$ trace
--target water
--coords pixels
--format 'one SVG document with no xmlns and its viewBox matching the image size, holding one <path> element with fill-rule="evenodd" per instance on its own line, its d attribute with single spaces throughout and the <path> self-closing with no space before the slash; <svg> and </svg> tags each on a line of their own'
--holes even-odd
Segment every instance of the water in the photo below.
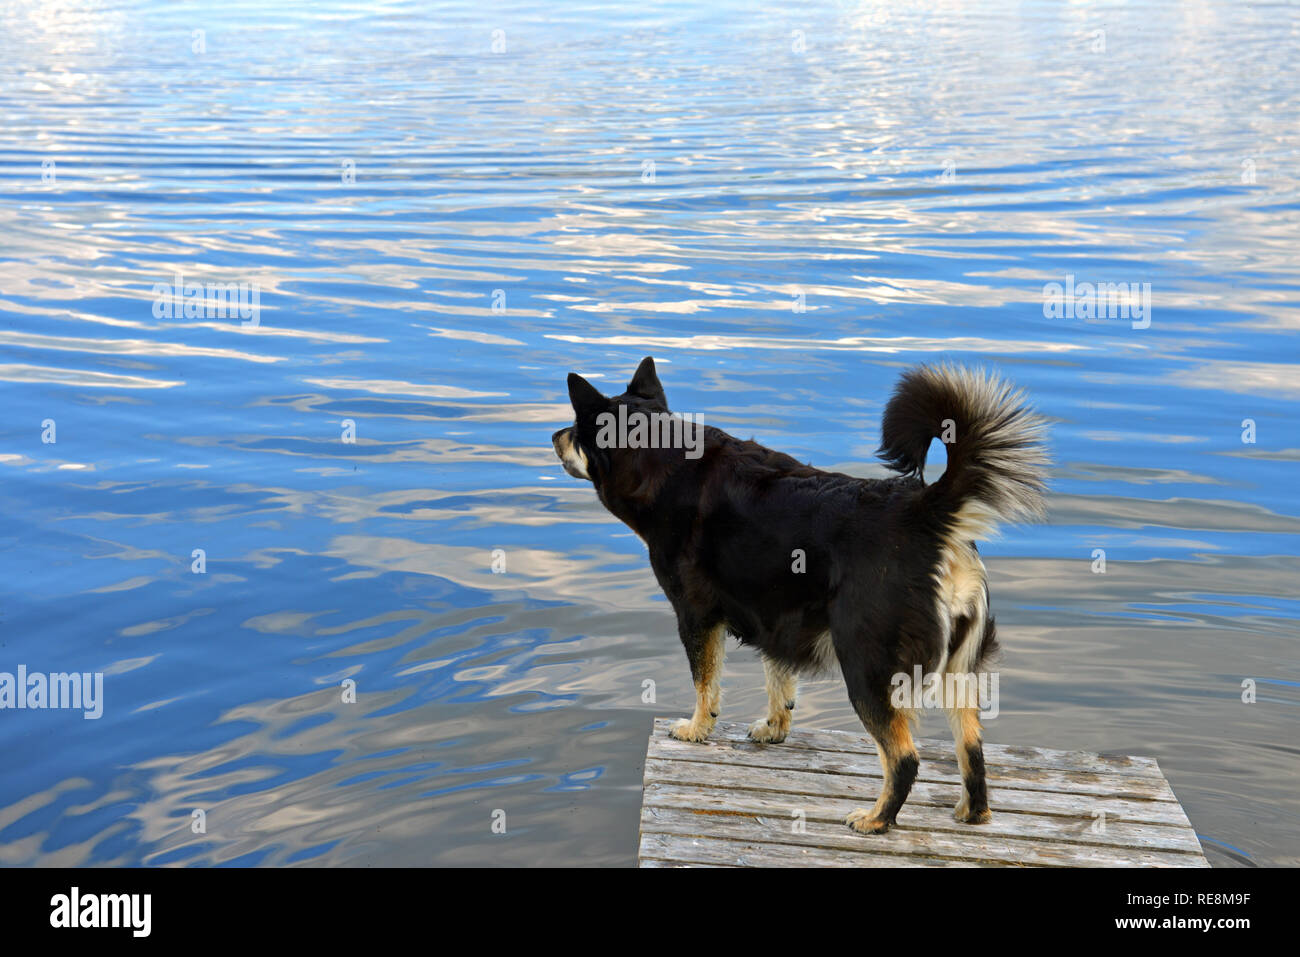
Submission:
<svg viewBox="0 0 1300 957">
<path fill-rule="evenodd" d="M 633 864 L 643 755 L 652 716 L 688 714 L 694 698 L 673 623 L 638 542 L 553 460 L 548 435 L 568 420 L 564 375 L 574 369 L 616 392 L 642 355 L 654 354 L 673 406 L 817 464 L 874 476 L 879 413 L 900 368 L 938 357 L 990 364 L 1015 379 L 1054 422 L 1051 518 L 984 547 L 1005 654 L 991 741 L 1155 755 L 1216 865 L 1300 863 L 1297 618 L 1300 541 L 1297 211 L 1296 8 L 1223 2 L 1107 6 L 822 4 L 799 9 L 738 3 L 583 6 L 318 2 L 314 3 L 6 2 L 0 41 L 0 451 L 3 502 L 0 670 L 104 672 L 103 713 L 0 710 L 0 862 L 8 864 Z M 1150 283 L 1151 321 L 1045 317 L 1044 284 L 1075 282 Z M 258 284 L 259 319 L 154 316 L 155 285 L 181 281 Z M 730 653 L 723 717 L 749 721 L 764 711 L 761 670 L 749 651 Z M 807 684 L 797 725 L 857 729 L 840 683 Z"/>
</svg>

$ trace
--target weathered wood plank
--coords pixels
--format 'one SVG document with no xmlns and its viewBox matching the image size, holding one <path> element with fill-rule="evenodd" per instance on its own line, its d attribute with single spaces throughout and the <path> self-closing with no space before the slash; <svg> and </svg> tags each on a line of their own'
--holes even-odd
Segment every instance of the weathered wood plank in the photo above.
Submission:
<svg viewBox="0 0 1300 957">
<path fill-rule="evenodd" d="M 838 775 L 791 770 L 774 773 L 771 769 L 647 758 L 645 764 L 646 780 L 687 785 L 714 786 L 807 795 L 811 799 L 821 797 L 837 797 L 856 801 L 860 806 L 873 804 L 879 792 L 880 779 L 866 776 Z M 1182 807 L 1174 802 L 1133 800 L 1096 795 L 1077 795 L 1056 792 L 1007 789 L 991 791 L 991 806 L 995 814 L 1000 810 L 1013 810 L 1031 813 L 1093 816 L 1095 812 L 1105 813 L 1109 819 L 1188 826 Z M 915 803 L 953 808 L 961 796 L 958 784 L 937 784 L 922 781 L 914 785 L 905 808 Z"/>
<path fill-rule="evenodd" d="M 795 832 L 789 819 L 668 808 L 643 807 L 640 832 L 693 837 L 723 838 L 763 845 L 791 845 L 858 854 L 892 855 L 914 865 L 916 857 L 977 863 L 1000 863 L 1011 866 L 1142 866 L 1147 867 L 1198 866 L 1198 856 L 1185 853 L 1059 843 L 992 836 L 966 838 L 949 833 L 896 828 L 882 835 L 861 836 L 844 825 L 805 820 L 802 832 Z"/>
<path fill-rule="evenodd" d="M 1130 847 L 1201 854 L 1201 848 L 1192 831 L 1186 827 L 1128 822 L 1109 818 L 1102 820 L 1089 816 L 1042 815 L 996 810 L 991 822 L 975 827 L 954 821 L 950 807 L 938 807 L 907 802 L 896 828 L 948 832 L 977 841 L 988 835 L 1112 847 Z M 700 785 L 684 786 L 649 781 L 645 787 L 643 807 L 740 814 L 793 822 L 795 812 L 802 812 L 807 819 L 842 826 L 846 814 L 863 804 L 858 801 L 829 798 L 808 800 L 806 796 L 717 788 Z"/>
<path fill-rule="evenodd" d="M 998 761 L 1016 767 L 1036 767 L 1086 771 L 1123 770 L 1135 775 L 1164 778 L 1155 759 L 1148 757 L 1100 754 L 1023 746 L 1013 746 L 985 743 L 986 762 Z M 794 728 L 779 747 L 875 754 L 874 742 L 867 735 L 851 732 L 827 730 L 807 730 Z M 951 741 L 922 739 L 916 742 L 921 760 L 953 760 Z M 710 736 L 710 741 L 724 741 L 748 743 L 747 733 L 748 725 L 732 722 L 719 722 Z M 667 737 L 667 729 L 675 719 L 656 718 L 654 722 L 654 737 Z"/>
<path fill-rule="evenodd" d="M 786 845 L 650 832 L 642 832 L 638 854 L 642 861 L 655 859 L 660 867 L 670 860 L 674 865 L 697 866 L 766 867 L 892 867 L 945 866 L 968 867 L 981 866 L 974 862 L 875 854 L 868 851 L 851 852 L 831 851 L 809 846 Z"/>
<path fill-rule="evenodd" d="M 644 842 L 639 864 L 640 868 L 697 868 L 720 869 L 734 869 L 739 866 L 731 863 L 716 863 L 696 862 L 680 859 L 663 859 L 646 856 L 646 853 L 654 853 L 658 849 L 653 842 Z M 674 837 L 668 840 L 676 840 Z"/>
<path fill-rule="evenodd" d="M 809 749 L 785 749 L 784 744 L 762 745 L 749 742 L 684 742 L 656 735 L 649 743 L 647 756 L 661 759 L 700 762 L 782 770 L 801 770 L 826 774 L 881 778 L 880 762 L 873 753 L 828 752 Z M 1065 771 L 1040 768 L 1024 768 L 995 763 L 985 758 L 990 789 L 1044 790 L 1075 794 L 1098 794 L 1140 800 L 1176 802 L 1176 798 L 1164 778 L 1134 777 L 1124 772 Z M 955 758 L 950 750 L 947 760 L 922 761 L 917 780 L 934 783 L 961 784 Z"/>
<path fill-rule="evenodd" d="M 950 811 L 961 795 L 960 777 L 950 742 L 920 741 L 922 770 L 895 827 L 883 835 L 862 836 L 843 825 L 847 812 L 873 803 L 881 785 L 880 767 L 869 735 L 832 731 L 794 731 L 781 745 L 759 745 L 747 740 L 745 725 L 720 722 L 707 743 L 681 743 L 667 736 L 670 719 L 657 719 L 647 750 L 639 855 L 644 866 L 1092 866 L 1209 867 L 1187 818 L 1154 759 L 1035 748 L 986 745 L 993 821 L 977 827 L 954 822 Z"/>
</svg>

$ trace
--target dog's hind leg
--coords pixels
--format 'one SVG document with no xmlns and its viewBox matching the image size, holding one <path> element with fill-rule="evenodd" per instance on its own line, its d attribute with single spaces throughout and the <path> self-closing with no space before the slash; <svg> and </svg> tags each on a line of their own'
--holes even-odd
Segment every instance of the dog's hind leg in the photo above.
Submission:
<svg viewBox="0 0 1300 957">
<path fill-rule="evenodd" d="M 905 711 L 892 709 L 887 718 L 879 719 L 877 709 L 861 708 L 855 700 L 855 708 L 875 740 L 883 774 L 881 791 L 874 808 L 853 810 L 846 818 L 846 823 L 856 831 L 866 834 L 883 833 L 895 824 L 897 815 L 907 798 L 918 772 L 919 759 L 911 733 L 911 715 Z"/>
<path fill-rule="evenodd" d="M 681 741 L 702 742 L 714 728 L 720 709 L 721 677 L 725 652 L 725 626 L 720 624 L 706 629 L 689 628 L 679 623 L 679 633 L 686 650 L 696 691 L 696 703 L 692 718 L 677 720 L 669 729 L 669 735 Z"/>
<path fill-rule="evenodd" d="M 963 782 L 963 794 L 954 811 L 954 817 L 959 822 L 973 824 L 987 823 L 991 818 L 988 802 L 981 729 L 978 708 L 949 708 L 948 715 L 953 732 L 957 758 Z"/>
<path fill-rule="evenodd" d="M 765 655 L 763 660 L 768 698 L 768 713 L 766 718 L 755 721 L 750 727 L 748 733 L 749 738 L 759 743 L 779 743 L 785 740 L 789 730 L 797 692 L 797 679 L 791 671 Z"/>
<path fill-rule="evenodd" d="M 948 672 L 945 676 L 945 705 L 953 735 L 956 755 L 963 783 L 962 796 L 954 811 L 954 818 L 961 823 L 982 824 L 990 820 L 980 718 L 979 684 L 977 671 L 985 665 L 990 649 L 996 647 L 995 631 L 992 619 L 986 617 L 986 605 L 977 604 L 973 614 L 957 617 L 953 627 L 953 639 L 958 651 L 949 658 Z"/>
<path fill-rule="evenodd" d="M 874 739 L 882 770 L 882 783 L 878 799 L 871 809 L 857 809 L 847 814 L 846 823 L 856 831 L 866 834 L 884 833 L 894 824 L 898 813 L 908 796 L 919 770 L 919 757 L 912 737 L 911 726 L 918 716 L 912 708 L 896 707 L 891 695 L 895 672 L 906 671 L 898 661 L 899 627 L 895 621 L 865 628 L 861 623 L 863 601 L 849 597 L 831 608 L 831 637 L 850 702 L 866 729 Z"/>
</svg>

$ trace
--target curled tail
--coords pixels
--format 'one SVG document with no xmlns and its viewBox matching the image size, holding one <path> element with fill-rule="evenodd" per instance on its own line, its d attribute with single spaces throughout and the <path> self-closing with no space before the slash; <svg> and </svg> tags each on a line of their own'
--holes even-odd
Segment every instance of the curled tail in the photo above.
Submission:
<svg viewBox="0 0 1300 957">
<path fill-rule="evenodd" d="M 903 374 L 886 408 L 882 422 L 882 441 L 878 453 L 892 469 L 908 475 L 921 475 L 931 440 L 942 437 L 948 449 L 948 465 L 941 479 L 924 489 L 923 500 L 954 536 L 971 542 L 991 536 L 1000 522 L 1036 520 L 1044 515 L 1045 466 L 1049 463 L 1045 443 L 1046 421 L 1026 406 L 1023 394 L 993 374 L 949 365 L 916 367 Z"/>
</svg>

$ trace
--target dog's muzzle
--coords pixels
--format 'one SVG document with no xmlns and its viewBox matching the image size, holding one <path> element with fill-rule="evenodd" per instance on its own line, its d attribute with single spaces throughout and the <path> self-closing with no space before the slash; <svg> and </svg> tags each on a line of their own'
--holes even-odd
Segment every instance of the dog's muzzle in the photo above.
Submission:
<svg viewBox="0 0 1300 957">
<path fill-rule="evenodd" d="M 585 453 L 573 443 L 573 427 L 558 430 L 553 434 L 552 441 L 557 456 L 566 472 L 575 478 L 590 480 Z"/>
</svg>

